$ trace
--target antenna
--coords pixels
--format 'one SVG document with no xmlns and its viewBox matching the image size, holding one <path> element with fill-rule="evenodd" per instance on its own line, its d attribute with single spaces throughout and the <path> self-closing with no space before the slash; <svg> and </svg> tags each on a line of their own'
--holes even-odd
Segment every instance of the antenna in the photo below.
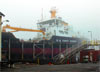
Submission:
<svg viewBox="0 0 100 72">
<path fill-rule="evenodd" d="M 43 9 L 42 7 L 41 19 L 42 22 L 43 19 Z"/>
</svg>

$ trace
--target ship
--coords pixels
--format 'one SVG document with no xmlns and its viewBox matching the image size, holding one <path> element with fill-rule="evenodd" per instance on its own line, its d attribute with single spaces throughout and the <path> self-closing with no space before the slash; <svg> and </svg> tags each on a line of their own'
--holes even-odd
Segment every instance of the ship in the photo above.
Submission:
<svg viewBox="0 0 100 72">
<path fill-rule="evenodd" d="M 54 62 L 54 57 L 59 54 L 66 50 L 68 50 L 69 51 L 72 46 L 76 45 L 82 41 L 81 38 L 76 36 L 73 30 L 67 22 L 63 21 L 61 17 L 57 17 L 56 14 L 56 9 L 51 9 L 50 14 L 51 12 L 51 18 L 47 20 L 43 20 L 38 22 L 37 24 L 38 30 L 40 30 L 44 32 L 45 32 L 45 34 L 41 33 L 38 33 L 37 37 L 33 40 L 28 41 L 24 41 L 17 38 L 16 37 L 13 33 L 9 32 L 2 32 L 2 60 L 4 61 L 8 61 L 13 63 L 18 62 L 31 62 L 35 63 L 46 64 L 50 62 Z"/>
</svg>

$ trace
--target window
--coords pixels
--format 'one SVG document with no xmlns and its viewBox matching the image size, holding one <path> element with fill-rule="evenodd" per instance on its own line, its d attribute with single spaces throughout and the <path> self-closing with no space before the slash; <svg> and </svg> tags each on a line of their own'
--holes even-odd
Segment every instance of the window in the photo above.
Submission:
<svg viewBox="0 0 100 72">
<path fill-rule="evenodd" d="M 65 34 L 67 34 L 69 33 L 65 31 Z"/>
<path fill-rule="evenodd" d="M 60 30 L 58 31 L 63 34 L 64 34 L 64 32 Z"/>
</svg>

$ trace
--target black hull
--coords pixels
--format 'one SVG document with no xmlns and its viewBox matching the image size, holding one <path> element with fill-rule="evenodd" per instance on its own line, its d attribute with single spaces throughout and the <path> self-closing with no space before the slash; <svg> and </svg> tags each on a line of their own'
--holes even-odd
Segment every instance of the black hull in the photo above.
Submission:
<svg viewBox="0 0 100 72">
<path fill-rule="evenodd" d="M 42 65 L 42 63 L 44 64 L 49 62 L 53 62 L 53 57 L 62 52 L 66 49 L 70 50 L 68 49 L 70 48 L 74 45 L 78 44 L 81 40 L 79 38 L 65 37 L 54 36 L 49 40 L 43 40 L 38 43 L 32 42 L 24 42 L 24 41 L 22 42 L 18 39 L 15 37 L 14 36 L 12 33 L 8 33 L 4 32 L 2 34 L 2 51 L 3 55 L 2 53 L 3 57 L 2 60 L 6 61 L 17 62 L 33 62 L 37 63 L 39 59 L 39 61 Z"/>
</svg>

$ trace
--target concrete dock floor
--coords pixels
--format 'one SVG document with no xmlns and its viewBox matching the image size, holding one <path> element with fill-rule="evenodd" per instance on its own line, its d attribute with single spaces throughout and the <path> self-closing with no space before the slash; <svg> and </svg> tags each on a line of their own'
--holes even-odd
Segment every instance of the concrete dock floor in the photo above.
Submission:
<svg viewBox="0 0 100 72">
<path fill-rule="evenodd" d="M 1 72 L 100 72 L 100 63 L 79 63 L 77 64 L 73 64 L 59 65 L 41 65 L 27 64 L 15 64 L 17 65 L 13 68 L 5 68 L 1 69 Z"/>
</svg>

